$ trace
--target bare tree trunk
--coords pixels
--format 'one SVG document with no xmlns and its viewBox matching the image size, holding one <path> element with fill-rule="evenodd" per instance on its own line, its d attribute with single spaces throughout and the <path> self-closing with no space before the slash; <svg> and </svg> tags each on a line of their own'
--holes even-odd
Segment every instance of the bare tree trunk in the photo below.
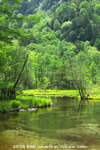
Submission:
<svg viewBox="0 0 100 150">
<path fill-rule="evenodd" d="M 12 88 L 12 90 L 11 88 L 8 92 L 8 96 L 13 99 L 14 98 L 16 97 L 16 88 L 18 84 L 19 81 L 24 69 L 28 59 L 29 54 L 28 53 L 24 62 L 20 72 L 16 81 Z"/>
<path fill-rule="evenodd" d="M 13 89 L 15 89 L 19 81 L 23 71 L 27 62 L 29 54 L 27 54 L 26 58 L 23 65 L 21 70 L 15 83 L 13 87 Z"/>
</svg>

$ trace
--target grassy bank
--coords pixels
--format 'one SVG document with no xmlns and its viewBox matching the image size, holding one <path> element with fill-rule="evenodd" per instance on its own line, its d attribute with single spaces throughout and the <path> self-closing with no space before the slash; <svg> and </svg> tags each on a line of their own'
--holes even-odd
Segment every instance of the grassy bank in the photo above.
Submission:
<svg viewBox="0 0 100 150">
<path fill-rule="evenodd" d="M 24 90 L 23 93 L 24 96 L 27 96 L 25 95 L 30 96 L 44 96 L 42 97 L 47 96 L 45 97 L 50 96 L 60 97 L 67 96 L 72 97 L 76 97 L 80 94 L 78 94 L 78 90 Z"/>
<path fill-rule="evenodd" d="M 1 100 L 0 103 L 0 111 L 7 111 L 13 109 L 23 109 L 27 110 L 29 108 L 40 108 L 49 106 L 53 103 L 52 102 L 50 98 L 41 98 L 30 96 L 18 96 L 17 95 L 16 100 Z"/>
<path fill-rule="evenodd" d="M 13 109 L 22 108 L 20 109 L 25 109 L 27 110 L 29 108 L 36 108 L 48 106 L 52 104 L 52 100 L 48 97 L 62 97 L 66 96 L 71 97 L 79 97 L 79 95 L 78 90 L 24 90 L 22 94 L 22 95 L 17 96 L 16 99 L 17 100 L 1 100 L 0 103 L 0 111 Z M 88 100 L 100 100 L 100 88 L 92 88 L 92 90 L 89 90 L 88 93 L 89 93 Z"/>
<path fill-rule="evenodd" d="M 53 96 L 57 97 L 61 97 L 65 96 L 72 97 L 79 97 L 79 93 L 78 90 L 24 90 L 23 93 L 24 96 L 34 96 L 39 97 L 37 96 L 46 97 L 52 96 L 55 97 Z M 93 88 L 92 89 L 87 91 L 87 93 L 89 96 L 88 95 L 87 99 L 92 100 L 100 100 L 100 88 L 95 87 Z"/>
<path fill-rule="evenodd" d="M 91 100 L 100 100 L 100 87 L 96 87 L 92 88 L 89 92 L 89 96 L 88 99 Z"/>
</svg>

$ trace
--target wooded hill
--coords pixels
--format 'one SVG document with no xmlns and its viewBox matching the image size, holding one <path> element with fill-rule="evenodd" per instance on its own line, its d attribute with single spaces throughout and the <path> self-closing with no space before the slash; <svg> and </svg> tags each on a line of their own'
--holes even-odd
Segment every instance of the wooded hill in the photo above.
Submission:
<svg viewBox="0 0 100 150">
<path fill-rule="evenodd" d="M 5 96 L 10 97 L 14 97 L 16 89 L 22 89 L 39 88 L 48 89 L 46 88 L 55 89 L 53 88 L 62 89 L 85 89 L 99 83 L 100 77 L 100 18 L 100 4 L 99 0 L 35 0 L 24 0 L 23 2 L 20 0 L 10 1 L 12 0 L 1 0 L 0 3 L 0 93 L 2 100 Z"/>
</svg>

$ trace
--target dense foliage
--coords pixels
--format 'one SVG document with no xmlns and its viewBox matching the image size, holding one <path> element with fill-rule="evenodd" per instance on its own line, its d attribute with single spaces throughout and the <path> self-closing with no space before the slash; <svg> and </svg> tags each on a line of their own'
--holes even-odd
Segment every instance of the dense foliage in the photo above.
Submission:
<svg viewBox="0 0 100 150">
<path fill-rule="evenodd" d="M 7 0 L 3 1 L 1 0 L 0 3 L 0 94 L 2 99 L 5 95 L 9 97 L 14 97 L 16 89 L 31 89 L 35 88 L 46 89 L 48 88 L 53 89 L 78 89 L 81 97 L 82 96 L 86 95 L 86 88 L 89 87 L 89 88 L 95 84 L 99 84 L 100 76 L 100 4 L 99 0 L 62 0 L 24 0 L 23 2 L 18 0 L 13 1 Z"/>
</svg>

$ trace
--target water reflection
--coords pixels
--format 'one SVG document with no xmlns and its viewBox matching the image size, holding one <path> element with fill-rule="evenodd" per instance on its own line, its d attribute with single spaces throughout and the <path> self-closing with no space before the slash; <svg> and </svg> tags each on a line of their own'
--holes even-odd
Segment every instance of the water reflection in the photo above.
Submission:
<svg viewBox="0 0 100 150">
<path fill-rule="evenodd" d="M 29 112 L 13 113 L 9 113 L 4 115 L 0 114 L 0 139 L 2 139 L 0 143 L 1 145 L 5 143 L 6 146 L 10 145 L 17 143 L 30 144 L 34 144 L 34 143 L 38 144 L 42 143 L 42 145 L 55 144 L 55 145 L 64 144 L 75 145 L 80 144 L 87 145 L 91 148 L 92 147 L 96 149 L 97 149 L 97 145 L 100 149 L 100 143 L 99 145 L 100 137 L 100 124 L 99 126 L 100 121 L 99 117 L 100 113 L 100 103 L 98 102 L 84 101 L 80 101 L 76 99 L 64 97 L 65 98 L 53 98 L 53 107 L 46 109 L 41 109 L 37 111 L 33 112 Z M 8 148 L 6 147 L 7 150 L 11 150 L 11 146 Z M 9 139 L 7 144 L 7 140 L 6 142 L 4 141 L 8 139 Z M 3 149 L 0 148 L 0 150 L 5 150 Z"/>
<path fill-rule="evenodd" d="M 85 111 L 86 106 L 90 105 L 89 104 L 89 101 L 86 99 L 82 99 L 84 100 L 80 100 L 79 103 L 78 110 L 80 113 L 81 116 L 82 114 L 82 112 Z"/>
</svg>

